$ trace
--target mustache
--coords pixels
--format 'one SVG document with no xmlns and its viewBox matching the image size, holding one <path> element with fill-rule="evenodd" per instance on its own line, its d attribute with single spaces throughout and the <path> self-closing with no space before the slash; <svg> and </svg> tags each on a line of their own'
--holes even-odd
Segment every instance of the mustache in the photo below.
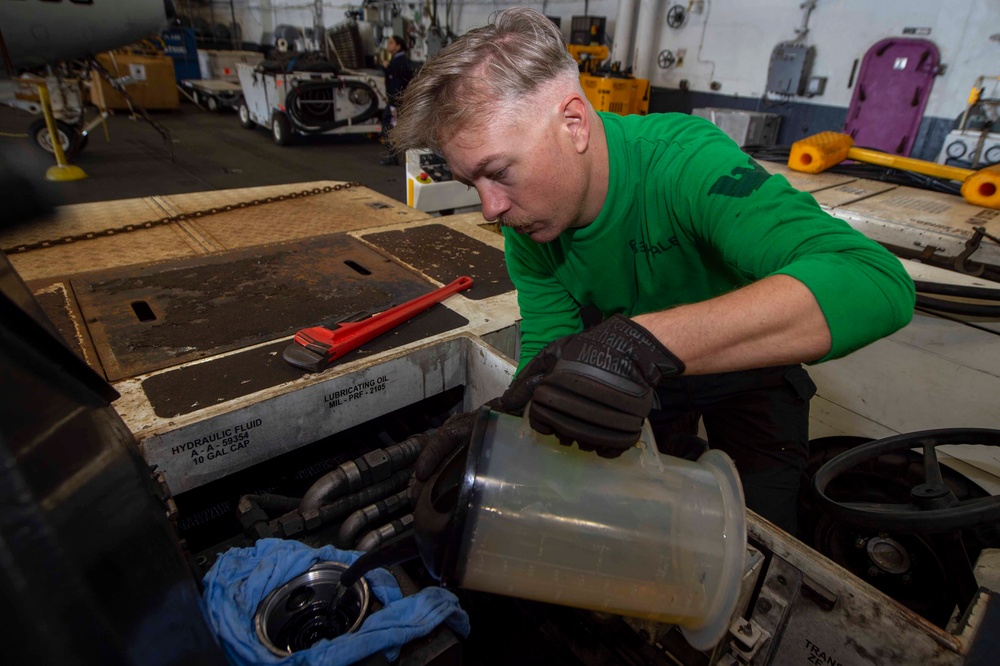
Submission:
<svg viewBox="0 0 1000 666">
<path fill-rule="evenodd" d="M 527 229 L 532 225 L 532 221 L 526 218 L 507 215 L 501 215 L 497 221 L 500 226 L 510 228 L 516 232 L 521 232 Z"/>
</svg>

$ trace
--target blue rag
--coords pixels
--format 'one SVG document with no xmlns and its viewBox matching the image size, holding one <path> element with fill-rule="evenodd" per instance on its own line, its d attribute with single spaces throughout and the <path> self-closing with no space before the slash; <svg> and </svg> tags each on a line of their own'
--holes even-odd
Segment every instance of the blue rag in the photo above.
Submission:
<svg viewBox="0 0 1000 666">
<path fill-rule="evenodd" d="M 352 664 L 382 650 L 391 662 L 398 658 L 400 647 L 409 641 L 427 634 L 442 622 L 462 637 L 469 634 L 469 620 L 454 594 L 439 587 L 428 587 L 411 596 L 403 597 L 396 579 L 386 569 L 375 569 L 364 576 L 372 592 L 385 607 L 366 618 L 357 631 L 329 640 L 321 640 L 308 649 L 281 658 L 273 654 L 256 638 L 253 617 L 259 604 L 269 593 L 321 561 L 333 561 L 351 564 L 362 554 L 355 551 L 341 551 L 330 545 L 316 550 L 299 542 L 277 539 L 262 539 L 252 547 L 232 549 L 221 555 L 205 577 L 203 595 L 210 625 L 220 639 L 230 662 L 239 665 L 280 664 L 337 666 Z"/>
</svg>

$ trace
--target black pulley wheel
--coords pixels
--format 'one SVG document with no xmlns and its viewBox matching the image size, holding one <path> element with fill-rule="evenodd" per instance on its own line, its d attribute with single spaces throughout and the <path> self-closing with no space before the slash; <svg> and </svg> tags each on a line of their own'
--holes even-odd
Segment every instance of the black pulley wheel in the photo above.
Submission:
<svg viewBox="0 0 1000 666">
<path fill-rule="evenodd" d="M 852 524 L 888 531 L 898 531 L 916 534 L 950 532 L 1000 523 L 1000 496 L 961 500 L 945 485 L 936 453 L 936 446 L 962 444 L 1000 446 L 1000 429 L 957 428 L 915 432 L 874 441 L 842 453 L 822 466 L 813 477 L 813 492 L 817 500 L 818 509 L 836 518 Z M 827 496 L 826 490 L 834 480 L 849 470 L 886 454 L 913 449 L 923 448 L 925 481 L 910 489 L 911 502 L 904 503 L 837 502 Z"/>
<path fill-rule="evenodd" d="M 79 131 L 73 126 L 61 120 L 55 120 L 57 138 L 67 160 L 81 150 L 85 142 L 83 141 Z M 54 154 L 54 143 L 44 118 L 40 118 L 31 123 L 28 129 L 28 135 L 34 145 L 50 154 Z"/>
</svg>

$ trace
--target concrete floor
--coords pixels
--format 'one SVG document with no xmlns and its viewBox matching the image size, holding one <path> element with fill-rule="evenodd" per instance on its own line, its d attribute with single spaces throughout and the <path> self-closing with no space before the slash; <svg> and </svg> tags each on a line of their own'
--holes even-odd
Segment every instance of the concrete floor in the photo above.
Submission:
<svg viewBox="0 0 1000 666">
<path fill-rule="evenodd" d="M 27 126 L 39 117 L 0 105 L 0 158 L 44 189 L 53 204 L 58 205 L 246 187 L 325 180 L 358 181 L 373 190 L 404 202 L 406 197 L 404 166 L 384 167 L 378 164 L 383 150 L 378 138 L 365 135 L 332 135 L 298 139 L 293 146 L 278 147 L 266 129 L 242 129 L 234 112 L 211 113 L 185 101 L 177 111 L 150 112 L 151 117 L 169 132 L 170 144 L 149 124 L 120 111 L 107 120 L 107 139 L 100 125 L 92 131 L 85 149 L 73 161 L 89 175 L 86 180 L 48 184 L 44 179 L 46 169 L 55 163 L 51 156 L 30 143 L 26 136 Z"/>
</svg>

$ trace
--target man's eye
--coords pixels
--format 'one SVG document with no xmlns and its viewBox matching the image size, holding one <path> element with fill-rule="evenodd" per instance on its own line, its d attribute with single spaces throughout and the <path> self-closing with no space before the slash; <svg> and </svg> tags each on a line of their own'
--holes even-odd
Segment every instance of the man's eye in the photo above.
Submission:
<svg viewBox="0 0 1000 666">
<path fill-rule="evenodd" d="M 507 173 L 507 169 L 505 168 L 497 171 L 491 174 L 490 177 L 493 180 L 499 180 L 503 178 Z"/>
</svg>

